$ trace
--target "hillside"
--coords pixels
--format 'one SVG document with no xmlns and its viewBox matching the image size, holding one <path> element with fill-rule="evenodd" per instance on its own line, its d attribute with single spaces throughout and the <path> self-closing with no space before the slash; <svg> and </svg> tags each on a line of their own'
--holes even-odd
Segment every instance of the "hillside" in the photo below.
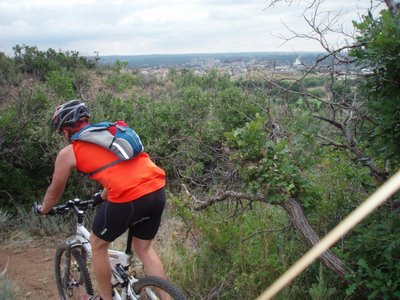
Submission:
<svg viewBox="0 0 400 300">
<path fill-rule="evenodd" d="M 168 68 L 168 72 L 160 74 L 129 67 L 127 62 L 117 61 L 110 66 L 99 65 L 97 61 L 74 54 L 24 47 L 15 58 L 0 56 L 0 87 L 1 107 L 0 130 L 0 237 L 6 244 L 1 246 L 3 257 L 11 257 L 7 275 L 18 286 L 25 286 L 25 278 L 16 277 L 19 262 L 27 255 L 16 246 L 6 247 L 8 243 L 23 238 L 17 234 L 23 232 L 30 237 L 22 250 L 52 254 L 53 240 L 38 250 L 35 241 L 54 235 L 65 227 L 47 217 L 44 221 L 30 213 L 32 202 L 41 200 L 50 181 L 56 155 L 66 142 L 52 131 L 50 122 L 56 106 L 70 99 L 83 99 L 90 109 L 92 122 L 123 119 L 139 133 L 147 153 L 167 173 L 168 208 L 165 212 L 165 225 L 156 239 L 170 279 L 178 285 L 193 299 L 242 299 L 255 298 L 305 252 L 336 225 L 395 172 L 398 161 L 397 145 L 385 124 L 380 128 L 374 120 L 383 113 L 391 121 L 393 111 L 382 110 L 379 100 L 392 101 L 385 93 L 397 89 L 385 81 L 378 84 L 389 85 L 382 98 L 372 99 L 366 90 L 378 81 L 357 74 L 336 72 L 335 66 L 319 71 L 303 69 L 287 75 L 275 72 L 274 68 L 265 71 L 251 70 L 242 76 L 235 76 L 213 67 L 198 73 L 194 68 Z M 278 295 L 283 299 L 346 299 L 350 297 L 363 297 L 368 293 L 384 298 L 396 297 L 400 283 L 398 262 L 399 242 L 398 196 L 396 196 L 357 227 Z M 85 198 L 101 187 L 78 172 L 73 172 L 61 201 L 78 197 Z M 27 266 L 36 268 L 35 264 L 27 262 Z M 20 287 L 23 295 L 30 292 Z M 32 280 L 32 289 L 39 282 Z"/>
</svg>

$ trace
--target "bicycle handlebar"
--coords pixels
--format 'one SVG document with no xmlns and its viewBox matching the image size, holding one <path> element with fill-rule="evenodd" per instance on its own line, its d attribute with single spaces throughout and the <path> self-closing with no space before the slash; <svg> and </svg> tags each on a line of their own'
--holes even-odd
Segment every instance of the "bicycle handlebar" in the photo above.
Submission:
<svg viewBox="0 0 400 300">
<path fill-rule="evenodd" d="M 72 200 L 69 200 L 64 204 L 57 206 L 53 207 L 53 210 L 54 214 L 58 214 L 60 215 L 64 214 L 68 212 L 72 209 L 84 211 L 97 205 L 99 203 L 95 203 L 95 200 L 92 199 L 88 200 L 82 200 L 78 198 L 76 198 Z"/>
<path fill-rule="evenodd" d="M 57 214 L 61 215 L 66 213 L 71 210 L 69 209 L 74 209 L 78 214 L 80 210 L 81 211 L 84 211 L 88 209 L 96 206 L 100 204 L 105 201 L 101 197 L 101 192 L 98 192 L 92 196 L 92 199 L 88 200 L 82 200 L 78 198 L 73 199 L 69 200 L 65 203 L 58 206 L 53 207 L 51 211 L 46 214 L 47 215 L 53 215 Z M 33 212 L 37 215 L 41 215 L 40 206 L 37 202 L 34 202 L 33 207 Z"/>
</svg>

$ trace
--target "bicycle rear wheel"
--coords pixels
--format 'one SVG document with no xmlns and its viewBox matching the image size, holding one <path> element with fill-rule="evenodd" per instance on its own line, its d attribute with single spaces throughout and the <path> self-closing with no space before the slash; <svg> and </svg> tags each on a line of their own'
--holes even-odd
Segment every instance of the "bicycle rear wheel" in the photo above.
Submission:
<svg viewBox="0 0 400 300">
<path fill-rule="evenodd" d="M 78 247 L 74 248 L 69 247 L 67 244 L 63 244 L 57 249 L 55 260 L 55 269 L 56 281 L 59 295 L 62 300 L 71 299 L 85 299 L 89 295 L 93 295 L 93 290 L 92 283 L 86 263 L 86 256 L 82 249 Z"/>
<path fill-rule="evenodd" d="M 148 276 L 143 278 L 139 279 L 140 280 L 133 284 L 133 288 L 135 292 L 139 297 L 140 300 L 144 299 L 159 300 L 157 299 L 185 300 L 187 299 L 181 290 L 166 280 L 158 277 Z"/>
</svg>

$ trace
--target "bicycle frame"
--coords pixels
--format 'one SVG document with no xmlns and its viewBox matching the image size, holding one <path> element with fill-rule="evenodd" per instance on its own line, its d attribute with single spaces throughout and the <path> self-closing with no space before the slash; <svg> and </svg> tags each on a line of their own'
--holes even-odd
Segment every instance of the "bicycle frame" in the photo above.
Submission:
<svg viewBox="0 0 400 300">
<path fill-rule="evenodd" d="M 71 240 L 67 240 L 67 242 L 70 246 L 71 248 L 77 246 L 83 247 L 83 248 L 90 259 L 92 258 L 92 251 L 90 243 L 90 233 L 86 228 L 84 225 L 84 212 L 80 210 L 75 206 L 73 206 L 74 211 L 75 210 L 77 217 L 77 222 L 75 234 Z"/>
<path fill-rule="evenodd" d="M 129 229 L 128 234 L 126 248 L 125 252 L 109 249 L 108 252 L 111 265 L 112 277 L 111 283 L 115 293 L 118 294 L 114 296 L 117 300 L 119 295 L 121 300 L 127 300 L 128 296 L 132 299 L 138 299 L 130 286 L 139 280 L 133 277 L 129 277 L 124 273 L 129 267 L 131 263 L 132 253 L 131 247 L 132 237 L 132 233 Z M 67 241 L 70 248 L 77 247 L 82 247 L 90 260 L 92 259 L 92 249 L 90 243 L 90 233 L 84 225 L 84 212 L 80 210 L 75 206 L 73 206 L 77 216 L 77 220 L 76 231 L 73 239 Z M 121 288 L 121 296 L 114 288 L 120 286 Z"/>
</svg>

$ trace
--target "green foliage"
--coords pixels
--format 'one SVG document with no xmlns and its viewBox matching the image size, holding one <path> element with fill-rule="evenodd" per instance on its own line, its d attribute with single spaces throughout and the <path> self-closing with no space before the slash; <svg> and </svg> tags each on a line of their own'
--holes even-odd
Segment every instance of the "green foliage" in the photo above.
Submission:
<svg viewBox="0 0 400 300">
<path fill-rule="evenodd" d="M 47 152 L 49 145 L 49 126 L 47 126 L 48 115 L 46 115 L 48 107 L 48 98 L 40 88 L 36 90 L 22 90 L 20 94 L 20 99 L 8 109 L 2 112 L 0 119 L 0 137 L 1 141 L 0 150 L 0 155 L 2 159 L 0 165 L 1 190 L 12 196 L 9 200 L 2 203 L 7 206 L 28 204 L 29 199 L 39 195 L 38 192 L 46 182 L 45 178 L 49 175 L 51 166 L 51 159 Z"/>
<path fill-rule="evenodd" d="M 337 299 L 336 290 L 336 288 L 331 288 L 327 287 L 327 283 L 324 276 L 324 270 L 321 263 L 320 262 L 319 275 L 317 278 L 318 282 L 311 285 L 313 286 L 309 289 L 309 291 L 312 300 L 322 300 L 333 299 Z"/>
<path fill-rule="evenodd" d="M 325 83 L 326 79 L 322 77 L 307 77 L 303 79 L 302 83 L 306 88 L 317 87 L 323 86 Z"/>
<path fill-rule="evenodd" d="M 0 52 L 0 86 L 4 85 L 9 84 L 13 85 L 18 83 L 19 76 L 18 71 L 12 59 L 7 57 L 4 53 Z"/>
<path fill-rule="evenodd" d="M 99 94 L 95 105 L 92 109 L 94 113 L 92 120 L 94 121 L 98 120 L 99 121 L 111 120 L 115 121 L 118 120 L 123 120 L 127 122 L 131 126 L 134 128 L 137 122 L 135 117 L 136 113 L 134 109 L 134 102 L 129 99 L 122 99 L 115 96 L 111 93 L 106 93 L 104 94 Z"/>
<path fill-rule="evenodd" d="M 398 217 L 398 210 L 386 218 L 382 218 L 382 213 L 376 213 L 361 225 L 355 228 L 353 235 L 347 243 L 346 248 L 351 249 L 352 257 L 351 255 L 354 272 L 348 279 L 352 282 L 346 290 L 348 295 L 352 295 L 358 286 L 368 289 L 369 294 L 368 299 L 396 299 L 400 297 L 400 221 Z"/>
<path fill-rule="evenodd" d="M 361 46 L 354 49 L 350 54 L 358 59 L 359 64 L 372 68 L 373 74 L 366 78 L 365 93 L 368 98 L 368 107 L 374 120 L 370 127 L 372 131 L 371 140 L 375 153 L 384 157 L 399 160 L 400 158 L 400 117 L 399 113 L 400 109 L 400 61 L 398 56 L 400 47 L 400 14 L 394 15 L 387 10 L 382 10 L 379 17 L 375 19 L 370 15 L 364 16 L 362 22 L 353 24 L 359 30 L 359 35 L 357 39 Z"/>
<path fill-rule="evenodd" d="M 399 116 L 400 106 L 400 64 L 399 60 L 400 36 L 400 15 L 392 13 L 387 10 L 382 10 L 376 19 L 370 14 L 363 17 L 362 21 L 354 24 L 358 32 L 357 42 L 360 44 L 349 53 L 357 59 L 357 65 L 371 69 L 373 73 L 365 76 L 365 82 L 357 83 L 363 89 L 367 110 L 363 111 L 368 117 L 368 122 L 361 123 L 361 129 L 369 134 L 360 137 L 361 143 L 367 147 L 371 156 L 379 163 L 386 162 L 390 166 L 389 173 L 395 172 L 398 168 L 398 164 L 400 157 L 400 120 Z M 398 280 L 400 267 L 397 263 L 399 250 L 398 211 L 384 208 L 377 212 L 360 226 L 356 228 L 345 247 L 351 254 L 354 275 L 349 277 L 352 283 L 346 290 L 347 295 L 352 295 L 360 288 L 367 290 L 369 294 L 369 299 L 394 299 L 399 298 L 400 293 Z M 365 173 L 361 178 L 361 183 L 368 191 L 372 191 L 375 187 L 370 180 L 366 180 Z M 390 199 L 391 204 L 396 208 L 398 200 Z"/>
<path fill-rule="evenodd" d="M 225 219 L 223 212 L 230 207 L 218 206 L 217 210 L 209 210 L 193 217 L 197 228 L 201 233 L 197 238 L 197 250 L 193 253 L 182 247 L 182 259 L 188 260 L 177 272 L 184 275 L 180 284 L 187 292 L 190 299 L 244 299 L 253 298 L 258 295 L 281 273 L 290 265 L 291 261 L 287 254 L 280 251 L 282 231 L 269 231 L 263 229 L 275 226 L 283 226 L 288 221 L 279 209 L 267 209 L 262 205 L 255 205 L 252 210 L 247 210 L 231 219 Z M 287 248 L 294 247 L 294 251 L 298 250 L 293 242 L 289 241 L 285 244 Z M 235 207 L 235 203 L 231 203 L 227 206 Z"/>
<path fill-rule="evenodd" d="M 57 97 L 63 99 L 67 100 L 68 99 L 72 99 L 76 98 L 76 94 L 73 87 L 73 82 L 69 75 L 65 72 L 65 71 L 62 70 L 58 71 L 51 71 L 47 74 L 46 78 L 46 82 L 49 87 L 54 91 Z"/>
<path fill-rule="evenodd" d="M 230 131 L 242 126 L 247 122 L 253 119 L 256 113 L 260 112 L 260 108 L 257 105 L 257 100 L 252 101 L 238 88 L 229 87 L 221 91 L 219 95 L 220 101 L 217 108 L 217 117 L 222 123 L 224 131 Z"/>
<path fill-rule="evenodd" d="M 269 201 L 278 203 L 287 199 L 288 196 L 297 197 L 304 187 L 306 183 L 301 175 L 300 160 L 294 158 L 293 149 L 286 139 L 276 142 L 269 139 L 269 133 L 266 127 L 267 122 L 266 118 L 256 114 L 256 119 L 248 123 L 243 127 L 226 134 L 229 146 L 235 150 L 230 157 L 235 161 L 241 177 L 250 191 L 258 193 L 264 193 L 268 197 Z"/>
<path fill-rule="evenodd" d="M 128 62 L 124 62 L 117 60 L 115 64 L 113 65 L 111 74 L 108 75 L 105 81 L 106 85 L 107 85 L 117 92 L 122 92 L 136 84 L 137 84 L 138 80 L 136 76 L 134 74 L 130 74 L 123 70 L 126 66 L 127 66 Z"/>
<path fill-rule="evenodd" d="M 164 93 L 156 99 L 152 99 L 147 95 L 135 95 L 131 101 L 133 111 L 130 115 L 133 122 L 129 123 L 138 131 L 143 138 L 146 150 L 167 170 L 171 186 L 180 186 L 181 180 L 191 188 L 195 188 L 224 182 L 223 173 L 226 173 L 226 158 L 222 157 L 223 134 L 226 129 L 230 129 L 237 124 L 241 125 L 249 119 L 245 114 L 253 115 L 257 108 L 245 98 L 243 91 L 234 87 L 227 77 L 218 75 L 215 71 L 199 76 L 188 70 L 184 70 L 180 73 L 171 73 L 171 77 L 174 81 L 175 87 L 171 88 L 166 83 L 165 88 L 170 88 L 171 93 Z"/>
<path fill-rule="evenodd" d="M 96 66 L 96 62 L 78 55 L 80 54 L 74 51 L 70 52 L 68 51 L 64 53 L 60 51 L 58 52 L 50 48 L 46 52 L 38 50 L 36 46 L 17 45 L 13 47 L 14 53 L 14 60 L 16 64 L 24 74 L 29 74 L 34 76 L 43 81 L 48 73 L 51 71 L 55 71 L 63 68 L 69 71 L 77 70 L 83 68 L 87 68 L 91 69 Z"/>
<path fill-rule="evenodd" d="M 199 213 L 189 210 L 195 203 L 225 190 L 234 190 L 263 193 L 270 202 L 278 205 L 288 197 L 295 197 L 303 206 L 311 224 L 323 235 L 352 210 L 376 185 L 366 169 L 358 168 L 348 154 L 319 146 L 316 140 L 317 133 L 322 132 L 335 140 L 337 132 L 315 120 L 308 109 L 323 113 L 326 105 L 294 94 L 283 93 L 262 80 L 236 80 L 212 70 L 200 76 L 189 70 L 175 70 L 165 78 L 152 77 L 146 78 L 136 72 L 126 71 L 124 62 L 118 62 L 109 70 L 103 71 L 107 80 L 100 90 L 90 91 L 92 98 L 86 99 L 90 108 L 93 122 L 123 119 L 139 133 L 147 151 L 155 161 L 167 171 L 169 192 L 174 195 L 170 203 L 185 221 L 193 238 L 192 245 L 180 245 L 177 250 L 182 260 L 174 275 L 193 299 L 253 299 L 307 250 L 303 242 L 290 225 L 282 210 L 262 203 L 248 203 L 236 200 L 214 205 L 212 209 Z M 61 138 L 52 136 L 48 124 L 55 106 L 60 100 L 75 97 L 91 85 L 90 68 L 78 55 L 52 51 L 42 52 L 33 47 L 16 47 L 17 56 L 13 62 L 0 56 L 0 62 L 10 67 L 7 72 L 7 84 L 13 77 L 12 65 L 25 74 L 38 76 L 40 80 L 26 89 L 19 85 L 18 96 L 11 107 L 3 109 L 0 118 L 0 196 L 6 219 L 13 206 L 29 206 L 35 200 L 41 199 L 49 183 L 55 156 L 64 143 Z M 387 295 L 394 290 L 395 280 L 389 281 L 389 277 L 398 276 L 396 268 L 388 268 L 389 257 L 398 259 L 394 251 L 380 259 L 374 258 L 368 249 L 384 230 L 370 222 L 365 232 L 356 232 L 350 243 L 346 240 L 334 250 L 353 263 L 353 268 L 363 276 L 353 278 L 347 293 L 363 285 L 378 291 L 375 295 Z M 277 299 L 308 299 L 343 298 L 343 288 L 334 276 L 314 265 L 279 295 Z M 99 187 L 84 184 L 81 176 L 74 172 L 63 198 L 86 195 Z M 334 100 L 348 102 L 353 98 L 358 82 L 341 82 L 333 86 Z M 308 87 L 319 93 L 324 79 L 311 78 L 292 86 L 298 92 Z M 392 248 L 398 250 L 398 244 L 395 239 L 396 230 L 383 233 Z M 384 253 L 384 246 L 374 245 L 376 253 Z M 373 270 L 379 270 L 387 279 L 386 283 Z M 386 220 L 391 212 L 386 212 L 381 216 Z M 379 290 L 376 279 L 386 290 Z M 342 112 L 337 112 L 337 118 L 343 118 Z M 365 260 L 357 264 L 355 257 Z M 290 81 L 284 83 L 288 87 L 294 83 Z M 47 231 L 38 225 L 40 233 Z M 179 199 L 183 189 L 186 196 Z M 363 245 L 363 238 L 371 241 Z"/>
<path fill-rule="evenodd" d="M 314 168 L 309 169 L 305 175 L 309 181 L 309 193 L 302 198 L 302 202 L 303 206 L 310 217 L 309 221 L 317 225 L 321 235 L 324 235 L 341 221 L 365 199 L 376 187 L 374 181 L 371 177 L 368 169 L 364 168 L 360 168 L 356 165 L 353 165 L 348 154 L 341 152 L 332 152 L 329 148 L 322 149 L 321 158 L 318 163 Z"/>
</svg>

